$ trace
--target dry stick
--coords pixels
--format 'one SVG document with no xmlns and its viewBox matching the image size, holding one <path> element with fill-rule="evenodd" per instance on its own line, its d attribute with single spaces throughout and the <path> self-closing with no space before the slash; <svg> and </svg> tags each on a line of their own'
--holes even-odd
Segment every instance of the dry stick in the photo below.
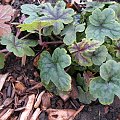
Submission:
<svg viewBox="0 0 120 120">
<path fill-rule="evenodd" d="M 28 101 L 24 111 L 22 113 L 20 117 L 20 120 L 27 120 L 28 117 L 33 107 L 33 106 L 35 99 L 35 95 L 33 94 L 28 97 Z"/>
<path fill-rule="evenodd" d="M 37 108 L 33 114 L 30 120 L 36 120 L 41 112 L 40 108 Z"/>
<path fill-rule="evenodd" d="M 38 108 L 41 102 L 42 95 L 46 92 L 44 91 L 42 91 L 39 95 L 36 102 L 35 101 L 34 108 Z"/>
<path fill-rule="evenodd" d="M 1 120 L 7 120 L 14 111 L 14 109 L 9 109 L 0 119 Z"/>
<path fill-rule="evenodd" d="M 75 113 L 73 116 L 69 118 L 69 120 L 73 120 L 76 116 L 76 115 L 82 111 L 84 107 L 84 105 L 82 105 Z"/>
</svg>

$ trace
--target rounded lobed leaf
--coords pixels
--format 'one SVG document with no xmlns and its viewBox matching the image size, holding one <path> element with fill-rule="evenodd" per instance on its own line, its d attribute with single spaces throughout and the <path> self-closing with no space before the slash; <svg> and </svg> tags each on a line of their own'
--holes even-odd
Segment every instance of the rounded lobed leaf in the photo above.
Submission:
<svg viewBox="0 0 120 120">
<path fill-rule="evenodd" d="M 100 76 L 106 81 L 113 81 L 117 78 L 115 77 L 119 77 L 116 79 L 120 79 L 120 63 L 115 62 L 117 61 L 112 60 L 108 60 L 107 62 L 102 64 L 100 67 Z"/>
<path fill-rule="evenodd" d="M 42 14 L 44 15 L 40 17 L 40 20 L 43 21 L 49 21 L 54 20 L 56 21 L 53 26 L 53 30 L 51 30 L 55 33 L 53 34 L 59 34 L 64 27 L 63 23 L 66 24 L 71 23 L 73 20 L 72 16 L 75 14 L 73 9 L 69 8 L 65 8 L 66 5 L 64 1 L 58 1 L 54 7 L 49 3 L 45 3 L 41 5 L 40 5 L 39 9 L 40 8 L 41 15 Z"/>
<path fill-rule="evenodd" d="M 21 57 L 23 57 L 25 55 L 30 56 L 34 56 L 34 51 L 29 47 L 33 47 L 37 45 L 38 44 L 37 41 L 33 40 L 21 40 L 17 38 L 12 34 L 4 36 L 1 38 L 1 43 L 2 45 L 6 45 L 6 47 L 9 52 L 13 52 L 16 56 Z"/>
<path fill-rule="evenodd" d="M 86 33 L 86 37 L 90 39 L 94 39 L 100 41 L 104 43 L 104 40 L 106 36 L 114 40 L 118 40 L 120 37 L 120 23 L 119 23 L 114 19 L 116 19 L 114 10 L 110 8 L 107 8 L 102 11 L 99 9 L 94 10 L 92 14 L 92 15 L 89 16 L 89 22 L 90 22 L 87 27 L 85 33 Z"/>
<path fill-rule="evenodd" d="M 69 55 L 67 54 L 66 50 L 62 48 L 60 49 L 61 48 L 56 48 L 53 53 L 51 58 L 51 56 L 50 53 L 46 51 L 42 52 L 39 62 L 39 66 L 41 79 L 42 83 L 47 87 L 49 85 L 50 81 L 56 86 L 58 90 L 63 91 L 69 91 L 71 88 L 71 78 L 64 70 L 64 68 L 70 65 L 71 63 L 71 59 Z"/>
<path fill-rule="evenodd" d="M 106 46 L 103 45 L 101 46 L 94 51 L 92 55 L 92 62 L 96 65 L 100 65 L 104 62 L 105 62 L 106 59 L 108 54 L 108 50 L 107 50 Z"/>
</svg>

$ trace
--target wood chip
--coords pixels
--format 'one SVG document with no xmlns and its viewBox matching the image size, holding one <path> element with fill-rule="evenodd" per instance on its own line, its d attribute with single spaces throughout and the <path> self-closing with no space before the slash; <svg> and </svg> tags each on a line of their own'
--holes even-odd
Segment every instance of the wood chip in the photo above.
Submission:
<svg viewBox="0 0 120 120">
<path fill-rule="evenodd" d="M 28 118 L 31 111 L 32 110 L 35 99 L 35 95 L 33 94 L 29 96 L 28 97 L 28 101 L 24 111 L 22 113 L 20 117 L 20 120 L 27 120 L 27 118 Z"/>
<path fill-rule="evenodd" d="M 8 77 L 9 73 L 7 73 L 3 75 L 0 75 L 0 91 L 1 91 L 5 82 L 7 77 Z"/>
<path fill-rule="evenodd" d="M 48 116 L 48 120 L 70 120 L 68 119 L 72 116 L 77 112 L 75 110 L 69 109 L 47 109 Z"/>
<path fill-rule="evenodd" d="M 37 108 L 33 114 L 30 120 L 37 120 L 37 119 L 41 112 L 40 108 Z"/>
<path fill-rule="evenodd" d="M 0 120 L 7 120 L 11 115 L 14 111 L 14 109 L 9 109 L 1 118 L 0 116 Z"/>
<path fill-rule="evenodd" d="M 39 95 L 36 102 L 35 101 L 34 108 L 38 108 L 41 102 L 42 97 L 45 92 L 46 91 L 42 91 Z"/>
</svg>

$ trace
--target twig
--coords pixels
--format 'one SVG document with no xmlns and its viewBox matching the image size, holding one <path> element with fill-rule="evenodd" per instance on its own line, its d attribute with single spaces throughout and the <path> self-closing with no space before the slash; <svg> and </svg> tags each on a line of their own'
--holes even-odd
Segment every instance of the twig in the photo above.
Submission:
<svg viewBox="0 0 120 120">
<path fill-rule="evenodd" d="M 55 41 L 53 42 L 43 42 L 43 45 L 47 45 L 50 44 L 48 45 L 53 44 L 63 44 L 63 41 Z"/>
<path fill-rule="evenodd" d="M 82 111 L 84 107 L 84 105 L 82 105 L 75 113 L 73 116 L 69 118 L 69 120 L 73 120 L 76 116 L 76 115 Z"/>
</svg>

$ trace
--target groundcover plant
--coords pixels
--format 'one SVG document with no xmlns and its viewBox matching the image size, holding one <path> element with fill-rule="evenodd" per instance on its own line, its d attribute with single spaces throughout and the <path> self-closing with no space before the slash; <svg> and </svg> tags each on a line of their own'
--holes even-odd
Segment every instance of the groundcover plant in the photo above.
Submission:
<svg viewBox="0 0 120 120">
<path fill-rule="evenodd" d="M 58 95 L 62 93 L 63 94 L 67 94 L 72 89 L 71 85 L 72 79 L 75 79 L 79 93 L 78 99 L 83 103 L 88 104 L 98 99 L 100 103 L 104 105 L 108 105 L 112 103 L 116 94 L 120 98 L 120 40 L 120 4 L 113 2 L 86 2 L 82 8 L 80 6 L 77 10 L 71 6 L 67 5 L 63 0 L 58 0 L 55 4 L 47 3 L 41 3 L 40 5 L 30 4 L 25 4 L 21 6 L 21 11 L 25 18 L 20 20 L 22 21 L 16 28 L 21 31 L 17 31 L 16 34 L 11 32 L 11 28 L 13 12 L 12 8 L 8 5 L 0 5 L 0 46 L 6 47 L 6 49 L 0 50 L 0 69 L 4 68 L 5 60 L 5 51 L 13 52 L 14 55 L 23 59 L 27 56 L 35 56 L 36 52 L 35 53 L 36 46 L 40 49 L 39 53 L 38 68 L 40 72 L 40 77 L 41 81 L 46 89 Z M 38 36 L 38 40 L 30 39 L 26 38 L 31 34 Z M 21 38 L 19 36 L 19 32 L 27 32 L 27 35 Z M 4 11 L 4 9 L 8 9 L 8 11 Z"/>
</svg>

